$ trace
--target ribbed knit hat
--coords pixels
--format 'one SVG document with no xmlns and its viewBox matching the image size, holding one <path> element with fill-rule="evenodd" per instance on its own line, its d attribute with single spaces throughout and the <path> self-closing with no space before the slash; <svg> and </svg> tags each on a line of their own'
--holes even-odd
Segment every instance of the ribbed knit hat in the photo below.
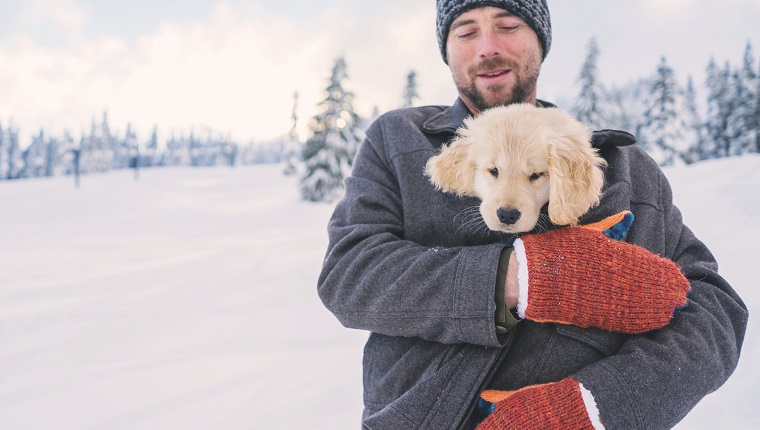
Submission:
<svg viewBox="0 0 760 430">
<path fill-rule="evenodd" d="M 542 46 L 542 61 L 546 57 L 551 45 L 551 27 L 550 16 L 546 0 L 437 0 L 437 36 L 440 49 L 444 62 L 446 62 L 446 44 L 451 24 L 459 15 L 473 9 L 489 6 L 505 9 L 522 19 L 535 31 Z"/>
</svg>

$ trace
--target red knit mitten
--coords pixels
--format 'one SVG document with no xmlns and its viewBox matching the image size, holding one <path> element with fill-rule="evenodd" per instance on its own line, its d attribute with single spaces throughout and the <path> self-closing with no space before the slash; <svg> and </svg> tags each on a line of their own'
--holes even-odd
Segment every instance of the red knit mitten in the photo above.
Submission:
<svg viewBox="0 0 760 430">
<path fill-rule="evenodd" d="M 638 246 L 610 238 L 598 229 L 605 228 L 605 232 L 616 228 L 604 221 L 592 227 L 570 227 L 533 235 L 526 235 L 515 241 L 514 249 L 518 263 L 518 274 L 520 289 L 517 312 L 520 317 L 539 322 L 552 322 L 587 327 L 596 327 L 610 331 L 626 333 L 642 333 L 666 326 L 676 310 L 686 305 L 690 285 L 676 264 Z M 625 216 L 632 223 L 632 216 Z"/>
<path fill-rule="evenodd" d="M 538 429 L 588 430 L 603 429 L 596 404 L 592 394 L 571 377 L 558 382 L 531 386 L 512 392 L 487 390 L 482 393 L 478 405 L 481 412 L 488 417 L 477 427 L 477 430 Z"/>
</svg>

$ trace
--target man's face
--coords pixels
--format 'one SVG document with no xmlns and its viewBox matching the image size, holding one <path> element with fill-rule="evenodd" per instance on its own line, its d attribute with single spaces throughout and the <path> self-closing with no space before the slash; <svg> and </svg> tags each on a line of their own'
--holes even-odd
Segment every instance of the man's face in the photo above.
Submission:
<svg viewBox="0 0 760 430">
<path fill-rule="evenodd" d="M 460 96 L 474 115 L 488 108 L 516 103 L 536 103 L 536 84 L 540 70 L 542 55 L 540 43 L 534 30 L 518 17 L 502 9 L 493 7 L 483 7 L 466 12 L 456 18 L 452 23 L 447 41 L 447 60 Z"/>
</svg>

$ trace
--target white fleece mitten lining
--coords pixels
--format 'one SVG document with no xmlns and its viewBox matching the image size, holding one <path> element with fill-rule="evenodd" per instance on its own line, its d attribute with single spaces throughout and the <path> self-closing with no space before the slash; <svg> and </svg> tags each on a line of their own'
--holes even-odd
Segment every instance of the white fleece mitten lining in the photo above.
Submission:
<svg viewBox="0 0 760 430">
<path fill-rule="evenodd" d="M 592 393 L 584 387 L 584 385 L 579 382 L 580 389 L 586 410 L 590 419 L 595 430 L 605 430 L 604 424 L 602 424 L 598 408 L 596 402 Z"/>
<path fill-rule="evenodd" d="M 528 303 L 528 282 L 529 278 L 527 258 L 523 242 L 518 237 L 513 244 L 513 251 L 518 264 L 518 284 L 519 292 L 518 296 L 517 313 L 520 318 L 524 318 Z"/>
</svg>

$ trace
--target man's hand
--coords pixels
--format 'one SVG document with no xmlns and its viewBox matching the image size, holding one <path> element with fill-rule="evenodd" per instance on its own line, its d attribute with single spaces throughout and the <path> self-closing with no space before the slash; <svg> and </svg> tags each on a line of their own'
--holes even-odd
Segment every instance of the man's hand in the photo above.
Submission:
<svg viewBox="0 0 760 430">
<path fill-rule="evenodd" d="M 529 386 L 514 392 L 488 390 L 482 393 L 478 405 L 479 412 L 487 417 L 478 427 L 477 430 L 538 429 L 555 430 L 586 430 L 603 429 L 597 406 L 592 394 L 580 385 L 575 379 L 567 378 L 555 383 Z"/>
<path fill-rule="evenodd" d="M 520 317 L 539 322 L 552 322 L 587 327 L 596 327 L 610 331 L 626 333 L 642 333 L 663 327 L 668 324 L 675 311 L 685 306 L 690 285 L 676 264 L 635 245 L 616 240 L 624 237 L 633 218 L 631 213 L 621 213 L 593 226 L 563 228 L 540 234 L 526 235 L 516 241 L 509 265 L 505 298 L 508 307 L 517 306 L 517 312 Z M 515 274 L 520 287 L 515 289 Z M 513 300 L 517 289 L 519 300 Z"/>
</svg>

